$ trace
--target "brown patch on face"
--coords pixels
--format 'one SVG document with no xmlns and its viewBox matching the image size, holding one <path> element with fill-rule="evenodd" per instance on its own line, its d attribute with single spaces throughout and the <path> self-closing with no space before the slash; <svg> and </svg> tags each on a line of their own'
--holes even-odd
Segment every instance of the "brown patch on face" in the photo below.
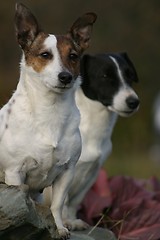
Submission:
<svg viewBox="0 0 160 240">
<path fill-rule="evenodd" d="M 44 42 L 48 35 L 42 32 L 36 37 L 36 38 L 29 49 L 29 50 L 24 51 L 25 55 L 26 64 L 29 66 L 33 66 L 31 67 L 37 72 L 41 72 L 45 67 L 48 63 L 53 57 L 52 53 L 45 49 Z M 48 53 L 48 57 L 47 55 Z"/>
<path fill-rule="evenodd" d="M 56 36 L 57 40 L 57 47 L 59 51 L 60 55 L 62 61 L 64 66 L 71 72 L 75 79 L 76 78 L 77 78 L 79 74 L 80 70 L 80 60 L 81 52 L 79 47 L 74 44 L 72 40 L 67 35 L 64 35 L 60 36 Z"/>
</svg>

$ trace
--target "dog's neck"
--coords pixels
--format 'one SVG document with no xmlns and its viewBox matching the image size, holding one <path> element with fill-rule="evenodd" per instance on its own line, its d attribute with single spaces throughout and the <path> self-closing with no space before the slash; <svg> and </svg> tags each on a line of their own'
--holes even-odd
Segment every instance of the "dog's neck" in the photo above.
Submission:
<svg viewBox="0 0 160 240">
<path fill-rule="evenodd" d="M 108 135 L 111 135 L 118 116 L 117 114 L 107 109 L 104 105 L 97 101 L 92 100 L 86 97 L 81 87 L 76 91 L 76 101 L 77 105 L 80 110 L 82 117 L 82 121 L 86 122 L 85 120 L 86 119 L 90 119 L 90 121 L 88 120 L 89 123 L 91 128 L 92 128 L 92 124 L 94 121 L 95 126 L 102 129 L 106 135 L 106 132 L 108 132 Z"/>
</svg>

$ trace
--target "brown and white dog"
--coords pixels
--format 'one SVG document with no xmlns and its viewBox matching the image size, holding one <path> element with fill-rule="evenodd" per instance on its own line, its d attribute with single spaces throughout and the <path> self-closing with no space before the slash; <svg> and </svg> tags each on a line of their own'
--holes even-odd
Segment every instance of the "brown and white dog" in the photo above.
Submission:
<svg viewBox="0 0 160 240">
<path fill-rule="evenodd" d="M 5 175 L 5 183 L 11 185 L 19 185 L 23 183 L 27 184 L 30 190 L 31 196 L 35 198 L 41 190 L 48 186 L 52 185 L 53 191 L 51 209 L 53 215 L 58 229 L 59 235 L 64 239 L 69 237 L 69 230 L 63 226 L 61 214 L 64 201 L 70 185 L 74 172 L 75 165 L 81 153 L 81 139 L 79 129 L 80 115 L 75 102 L 75 93 L 80 81 L 79 77 L 80 57 L 84 50 L 88 47 L 93 23 L 96 21 L 96 14 L 92 13 L 88 13 L 79 18 L 73 25 L 70 30 L 66 35 L 57 35 L 47 34 L 41 30 L 37 21 L 29 9 L 22 4 L 16 4 L 15 25 L 17 39 L 23 53 L 21 63 L 20 79 L 16 90 L 10 100 L 0 111 L 0 166 L 4 169 Z"/>
</svg>

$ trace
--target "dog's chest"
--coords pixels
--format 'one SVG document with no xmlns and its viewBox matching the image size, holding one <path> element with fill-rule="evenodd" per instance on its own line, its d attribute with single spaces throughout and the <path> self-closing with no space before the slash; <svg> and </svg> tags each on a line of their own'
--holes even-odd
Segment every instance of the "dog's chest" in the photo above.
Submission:
<svg viewBox="0 0 160 240">
<path fill-rule="evenodd" d="M 25 103 L 22 98 L 20 104 L 16 104 L 12 107 L 10 116 L 9 114 L 8 116 L 7 105 L 3 109 L 3 116 L 7 116 L 5 121 L 8 126 L 3 133 L 0 146 L 2 167 L 5 169 L 11 164 L 19 169 L 23 178 L 30 187 L 34 189 L 40 189 L 51 184 L 57 176 L 67 168 L 68 168 L 69 164 L 75 164 L 80 154 L 81 148 L 80 136 L 78 127 L 79 125 L 79 110 L 73 105 L 70 112 L 67 115 L 63 106 L 59 106 L 55 109 L 51 109 L 45 113 L 45 109 L 42 113 L 35 113 L 31 111 L 33 109 L 27 108 L 27 103 Z"/>
<path fill-rule="evenodd" d="M 53 124 L 50 130 L 47 132 L 48 129 L 42 129 L 43 131 L 35 136 L 35 146 L 33 146 L 34 152 L 37 148 L 37 157 L 35 154 L 35 159 L 37 159 L 36 167 L 29 167 L 29 170 L 27 172 L 27 182 L 32 188 L 41 186 L 38 188 L 46 186 L 51 185 L 54 180 L 57 176 L 68 168 L 70 164 L 74 164 L 78 159 L 80 152 L 80 140 L 79 131 L 74 129 L 74 127 L 67 124 L 63 125 L 62 121 L 60 126 Z"/>
<path fill-rule="evenodd" d="M 84 114 L 84 117 L 81 122 L 80 129 L 82 136 L 82 141 L 83 147 L 82 151 L 81 160 L 86 162 L 87 161 L 96 162 L 101 165 L 104 160 L 104 156 L 106 159 L 106 155 L 109 155 L 111 151 L 112 147 L 111 139 L 111 135 L 113 127 L 112 124 L 106 116 L 102 116 L 106 114 L 100 113 L 101 114 L 91 116 L 90 114 L 86 120 L 86 114 Z"/>
<path fill-rule="evenodd" d="M 89 162 L 98 161 L 100 165 L 101 164 L 110 152 L 112 148 L 111 137 L 112 131 L 115 124 L 117 118 L 117 114 L 114 113 L 107 110 L 107 108 L 100 103 L 101 102 L 91 100 L 87 98 L 86 98 L 81 89 L 80 88 L 78 92 L 77 90 L 76 98 L 77 104 L 80 110 L 81 114 L 81 118 L 80 129 L 82 137 L 82 146 L 83 144 L 82 153 L 80 159 L 78 163 L 79 165 L 81 161 L 85 162 Z"/>
</svg>

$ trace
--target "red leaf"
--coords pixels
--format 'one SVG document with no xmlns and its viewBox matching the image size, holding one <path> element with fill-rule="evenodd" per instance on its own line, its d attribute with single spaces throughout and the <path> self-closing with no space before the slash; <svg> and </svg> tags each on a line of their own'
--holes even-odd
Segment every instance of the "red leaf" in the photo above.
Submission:
<svg viewBox="0 0 160 240">
<path fill-rule="evenodd" d="M 119 205 L 119 203 L 123 202 L 131 198 L 140 198 L 142 197 L 149 198 L 153 197 L 153 193 L 150 192 L 143 188 L 141 183 L 130 177 L 118 176 L 114 176 L 116 177 L 112 177 L 109 182 L 109 186 L 111 190 L 113 199 L 113 205 Z"/>
<path fill-rule="evenodd" d="M 146 227 L 133 231 L 132 231 L 127 234 L 122 234 L 124 235 L 119 234 L 119 236 L 118 236 L 120 240 L 159 240 L 160 238 L 160 224 L 155 224 L 155 225 L 150 227 Z"/>
<path fill-rule="evenodd" d="M 121 240 L 160 240 L 160 183 L 158 179 L 154 178 L 147 180 L 138 180 L 130 177 L 126 177 L 120 176 L 113 177 L 108 181 L 107 177 L 105 177 L 105 172 L 101 171 L 98 179 L 96 183 L 89 192 L 86 197 L 83 203 L 83 210 L 85 208 L 85 213 L 86 219 L 91 223 L 93 219 L 102 213 L 103 209 L 111 205 L 108 211 L 107 215 L 103 221 L 104 226 L 108 226 L 117 236 Z"/>
</svg>

